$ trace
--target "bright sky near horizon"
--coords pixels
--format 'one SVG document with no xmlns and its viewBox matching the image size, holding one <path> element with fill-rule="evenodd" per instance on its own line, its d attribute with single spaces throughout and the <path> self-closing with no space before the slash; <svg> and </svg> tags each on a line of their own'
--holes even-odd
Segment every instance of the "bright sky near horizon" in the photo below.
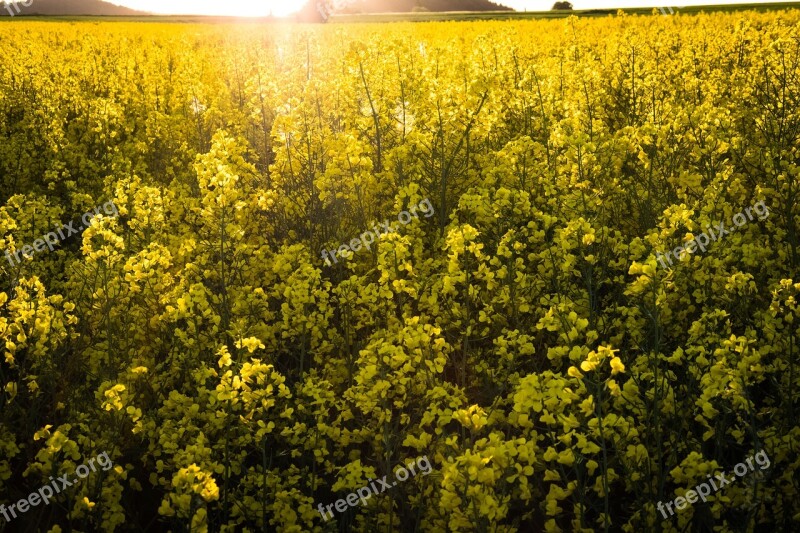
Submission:
<svg viewBox="0 0 800 533">
<path fill-rule="evenodd" d="M 192 14 L 246 16 L 263 16 L 271 13 L 277 16 L 285 16 L 297 11 L 305 4 L 306 0 L 110 0 L 111 3 L 149 12 L 163 14 Z M 627 7 L 669 7 L 668 0 L 573 0 L 573 4 L 576 9 Z M 550 10 L 555 0 L 494 0 L 495 2 L 520 10 Z M 736 1 L 692 0 L 675 0 L 683 5 L 732 4 L 741 3 L 769 3 L 770 0 L 742 0 Z"/>
</svg>

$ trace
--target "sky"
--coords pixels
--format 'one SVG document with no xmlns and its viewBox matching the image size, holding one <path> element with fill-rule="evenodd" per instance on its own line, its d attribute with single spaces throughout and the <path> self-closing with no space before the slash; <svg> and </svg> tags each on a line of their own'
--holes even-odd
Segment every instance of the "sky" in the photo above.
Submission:
<svg viewBox="0 0 800 533">
<path fill-rule="evenodd" d="M 162 14 L 192 14 L 246 16 L 263 16 L 271 13 L 277 16 L 288 15 L 300 9 L 306 0 L 110 0 L 112 3 L 144 11 Z M 575 9 L 627 7 L 677 7 L 666 3 L 670 0 L 572 0 Z M 552 7 L 554 0 L 494 0 L 495 2 L 520 10 L 548 10 Z M 685 5 L 730 4 L 739 3 L 767 3 L 771 0 L 744 0 L 727 2 L 710 0 L 675 0 Z"/>
</svg>

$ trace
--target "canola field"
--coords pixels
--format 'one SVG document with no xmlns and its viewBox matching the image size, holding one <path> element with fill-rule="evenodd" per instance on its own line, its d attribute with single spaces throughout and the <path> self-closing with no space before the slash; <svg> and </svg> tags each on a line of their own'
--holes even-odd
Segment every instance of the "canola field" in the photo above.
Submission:
<svg viewBox="0 0 800 533">
<path fill-rule="evenodd" d="M 298 25 L 8 21 L 0 28 L 0 531 L 95 532 L 556 532 L 797 531 L 800 527 L 800 206 L 800 11 L 657 15 L 504 22 Z"/>
</svg>

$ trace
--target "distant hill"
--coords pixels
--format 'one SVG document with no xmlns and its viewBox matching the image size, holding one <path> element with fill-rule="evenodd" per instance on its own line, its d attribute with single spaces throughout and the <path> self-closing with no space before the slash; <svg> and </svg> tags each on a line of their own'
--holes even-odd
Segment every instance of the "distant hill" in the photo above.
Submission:
<svg viewBox="0 0 800 533">
<path fill-rule="evenodd" d="M 0 0 L 0 16 L 10 17 L 8 9 L 13 11 L 14 15 L 79 15 L 102 16 L 140 16 L 149 14 L 99 0 L 32 0 L 28 2 L 29 6 L 11 4 L 7 6 Z M 20 12 L 16 11 L 17 6 Z"/>
<path fill-rule="evenodd" d="M 390 12 L 399 13 L 420 10 L 434 12 L 461 11 L 513 11 L 512 8 L 496 4 L 488 0 L 356 0 L 351 2 L 346 2 L 347 7 L 341 10 L 342 13 L 386 13 Z"/>
<path fill-rule="evenodd" d="M 444 12 L 453 11 L 514 11 L 511 8 L 494 3 L 489 0 L 336 0 L 332 2 L 328 0 L 328 4 L 345 5 L 340 9 L 332 9 L 334 13 L 366 14 L 373 13 L 408 13 L 414 11 Z M 30 0 L 28 7 L 20 3 L 4 5 L 4 0 L 0 0 L 0 17 L 10 17 L 9 10 L 13 11 L 14 15 L 89 16 L 148 16 L 148 13 L 131 9 L 100 0 Z M 301 19 L 311 19 L 320 18 L 320 11 L 317 7 L 317 1 L 311 1 L 307 3 L 300 15 Z"/>
<path fill-rule="evenodd" d="M 328 0 L 328 4 L 343 5 L 347 7 L 331 10 L 335 13 L 366 14 L 371 13 L 408 13 L 414 11 L 444 12 L 453 11 L 514 11 L 511 8 L 494 3 L 489 0 L 336 0 L 332 1 Z M 9 8 L 15 15 L 120 16 L 146 16 L 150 13 L 138 11 L 101 0 L 28 0 L 29 6 L 25 6 L 20 3 L 4 5 L 4 0 L 0 0 L 0 17 L 10 17 Z M 317 1 L 312 1 L 307 3 L 300 16 L 304 19 L 320 17 Z"/>
<path fill-rule="evenodd" d="M 498 11 L 515 12 L 512 8 L 494 3 L 488 0 L 308 0 L 295 18 L 300 22 L 323 22 L 328 20 L 330 14 L 337 15 L 367 15 L 387 13 L 440 12 L 483 12 Z"/>
</svg>

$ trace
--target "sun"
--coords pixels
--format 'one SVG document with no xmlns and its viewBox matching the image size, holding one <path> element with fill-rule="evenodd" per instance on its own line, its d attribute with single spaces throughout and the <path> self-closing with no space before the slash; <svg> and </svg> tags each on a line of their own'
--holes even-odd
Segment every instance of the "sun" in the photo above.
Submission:
<svg viewBox="0 0 800 533">
<path fill-rule="evenodd" d="M 270 13 L 275 16 L 282 17 L 288 16 L 297 12 L 303 7 L 304 3 L 302 0 L 275 0 L 259 1 L 240 1 L 218 2 L 218 4 L 226 5 L 229 9 L 229 14 L 234 16 L 247 17 L 255 17 L 269 15 Z"/>
</svg>

